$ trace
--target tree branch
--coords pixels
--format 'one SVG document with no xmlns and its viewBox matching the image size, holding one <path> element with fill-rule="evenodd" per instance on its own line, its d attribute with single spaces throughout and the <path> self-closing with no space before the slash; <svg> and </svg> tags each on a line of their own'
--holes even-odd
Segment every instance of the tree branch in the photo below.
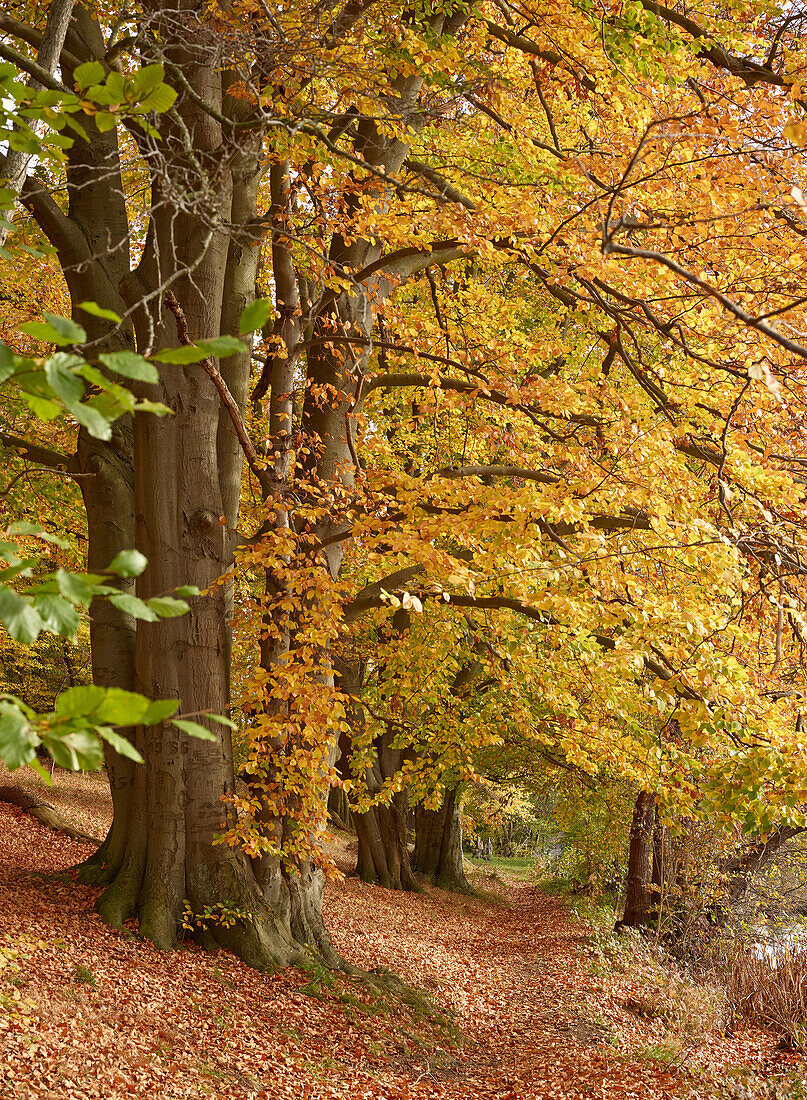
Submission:
<svg viewBox="0 0 807 1100">
<path fill-rule="evenodd" d="M 751 315 L 727 296 L 704 280 L 664 254 L 653 250 L 638 249 L 619 244 L 612 240 L 606 240 L 603 245 L 603 255 L 618 254 L 630 257 L 651 260 L 664 266 L 721 303 L 725 309 L 749 327 L 759 331 L 792 353 L 802 358 L 807 358 L 807 347 L 791 339 L 766 322 Z"/>
<path fill-rule="evenodd" d="M 23 458 L 50 469 L 56 469 L 74 473 L 77 469 L 76 456 L 68 456 L 41 446 L 0 430 L 0 445 L 5 448 L 16 452 Z"/>
</svg>

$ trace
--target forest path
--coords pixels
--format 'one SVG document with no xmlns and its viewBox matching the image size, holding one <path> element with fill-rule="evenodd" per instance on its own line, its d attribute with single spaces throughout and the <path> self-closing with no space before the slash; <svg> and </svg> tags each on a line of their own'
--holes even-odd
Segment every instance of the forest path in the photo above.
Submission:
<svg viewBox="0 0 807 1100">
<path fill-rule="evenodd" d="M 566 905 L 527 882 L 503 882 L 479 875 L 475 881 L 479 889 L 495 887 L 496 899 L 468 899 L 435 891 L 426 896 L 400 897 L 348 881 L 341 892 L 336 945 L 354 961 L 369 967 L 384 953 L 384 964 L 411 981 L 432 990 L 435 1000 L 452 1008 L 464 1040 L 457 1051 L 425 1059 L 424 1075 L 408 1095 L 499 1100 L 546 1098 L 665 1097 L 678 1091 L 675 1076 L 654 1060 L 629 1058 L 623 1052 L 626 1046 L 651 1045 L 655 1028 L 627 1012 L 621 1003 L 634 989 L 633 983 L 595 977 L 590 960 L 580 949 L 587 932 L 569 917 Z"/>
<path fill-rule="evenodd" d="M 422 895 L 402 895 L 348 881 L 328 887 L 325 915 L 339 951 L 361 967 L 384 966 L 431 992 L 435 1002 L 452 1010 L 460 1044 L 417 1012 L 400 1011 L 392 999 L 373 1002 L 365 987 L 320 973 L 259 974 L 225 954 L 209 955 L 195 949 L 163 954 L 130 934 L 107 930 L 92 910 L 95 893 L 66 879 L 40 876 L 63 870 L 92 850 L 51 831 L 12 807 L 0 804 L 0 1095 L 3 1100 L 226 1100 L 332 1100 L 337 1097 L 355 1100 L 530 1100 L 536 1098 L 664 1097 L 678 1094 L 687 1081 L 639 1049 L 657 1042 L 661 1022 L 636 1018 L 624 1007 L 637 979 L 597 975 L 581 947 L 585 931 L 570 918 L 562 902 L 523 882 L 500 883 L 477 875 L 480 889 L 496 888 L 496 897 L 464 898 L 434 890 Z M 750 1036 L 733 1040 L 709 1039 L 695 1057 L 732 1065 L 749 1064 L 772 1051 L 773 1040 Z M 103 825 L 103 808 L 83 809 L 81 825 Z M 18 950 L 18 971 L 3 967 L 3 951 Z"/>
</svg>

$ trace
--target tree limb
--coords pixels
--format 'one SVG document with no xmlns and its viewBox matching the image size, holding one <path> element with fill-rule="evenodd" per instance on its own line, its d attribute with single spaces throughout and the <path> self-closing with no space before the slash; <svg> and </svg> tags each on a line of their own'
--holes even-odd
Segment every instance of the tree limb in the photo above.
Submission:
<svg viewBox="0 0 807 1100">
<path fill-rule="evenodd" d="M 0 431 L 0 445 L 16 452 L 23 458 L 44 467 L 72 472 L 77 470 L 76 456 L 68 456 L 30 442 L 5 432 Z"/>
</svg>

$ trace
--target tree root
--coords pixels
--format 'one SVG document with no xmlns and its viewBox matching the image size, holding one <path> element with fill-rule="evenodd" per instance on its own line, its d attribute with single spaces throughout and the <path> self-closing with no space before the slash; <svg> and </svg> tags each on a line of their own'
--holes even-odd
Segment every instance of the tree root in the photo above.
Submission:
<svg viewBox="0 0 807 1100">
<path fill-rule="evenodd" d="M 71 839 L 92 844 L 99 848 L 102 843 L 100 839 L 72 826 L 52 805 L 32 794 L 16 786 L 0 786 L 0 801 L 16 806 L 46 826 L 64 834 Z"/>
</svg>

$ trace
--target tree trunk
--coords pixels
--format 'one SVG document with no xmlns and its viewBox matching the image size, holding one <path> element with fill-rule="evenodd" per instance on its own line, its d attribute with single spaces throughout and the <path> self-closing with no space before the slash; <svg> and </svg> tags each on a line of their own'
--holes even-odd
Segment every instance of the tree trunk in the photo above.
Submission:
<svg viewBox="0 0 807 1100">
<path fill-rule="evenodd" d="M 655 817 L 655 795 L 642 791 L 637 797 L 634 808 L 625 888 L 626 892 L 624 914 L 616 927 L 642 927 L 647 925 L 653 906 L 653 896 L 651 888 L 651 864 L 653 852 L 653 832 Z"/>
<path fill-rule="evenodd" d="M 357 872 L 361 880 L 368 883 L 375 883 L 389 889 L 417 891 L 419 887 L 410 867 L 406 825 L 408 813 L 407 799 L 405 792 L 397 792 L 389 805 L 378 805 L 360 814 L 354 813 L 353 817 L 359 844 Z"/>
<path fill-rule="evenodd" d="M 663 824 L 659 817 L 658 809 L 656 806 L 654 817 L 653 840 L 652 871 L 651 879 L 653 904 L 656 909 L 659 923 L 665 910 L 669 913 L 669 891 L 674 878 L 673 853 L 673 846 L 669 826 Z"/>
<path fill-rule="evenodd" d="M 250 138 L 221 120 L 247 107 L 225 100 L 221 45 L 195 2 L 181 0 L 171 11 L 146 3 L 147 30 L 138 48 L 146 61 L 162 61 L 179 96 L 170 113 L 159 115 L 160 141 L 146 140 L 141 128 L 132 131 L 152 178 L 151 212 L 142 257 L 135 273 L 130 271 L 130 231 L 121 178 L 117 128 L 101 133 L 90 116 L 81 120 L 89 137 L 76 139 L 67 157 L 67 212 L 30 176 L 20 197 L 57 248 L 74 305 L 88 299 L 123 316 L 130 305 L 140 352 L 178 344 L 176 327 L 162 298 L 169 286 L 185 316 L 190 340 L 231 332 L 254 282 L 257 238 L 266 226 L 257 216 L 258 155 L 264 134 Z M 136 585 L 141 598 L 168 594 L 179 585 L 196 585 L 210 594 L 192 598 L 188 616 L 134 626 L 126 617 L 101 606 L 93 626 L 93 665 L 98 684 L 139 690 L 152 698 L 178 698 L 185 714 L 226 713 L 229 705 L 228 589 L 215 586 L 231 564 L 231 549 L 220 518 L 232 525 L 237 517 L 241 458 L 211 381 L 200 364 L 164 366 L 159 386 L 134 386 L 142 397 L 165 402 L 173 414 L 165 419 L 138 412 L 133 428 L 134 478 L 129 471 L 130 429 L 124 425 L 109 445 L 83 438 L 78 458 L 80 472 L 96 475 L 82 482 L 88 514 L 90 565 L 104 568 L 117 551 L 134 543 L 150 562 Z M 82 876 L 106 884 L 97 908 L 113 926 L 137 914 L 143 933 L 163 948 L 175 944 L 185 903 L 195 912 L 212 907 L 235 916 L 235 924 L 216 923 L 209 933 L 255 966 L 302 960 L 306 943 L 335 959 L 321 920 L 322 874 L 305 862 L 292 871 L 265 857 L 252 865 L 243 853 L 212 842 L 227 820 L 221 799 L 234 789 L 230 736 L 211 723 L 212 741 L 190 739 L 169 722 L 135 731 L 132 738 L 147 762 L 136 767 L 112 753 L 107 756 L 116 818 L 109 836 Z M 377 303 L 398 281 L 431 262 L 427 252 L 395 263 L 372 292 L 344 292 L 317 308 L 302 419 L 302 485 L 309 481 L 317 498 L 336 502 L 310 532 L 310 547 L 320 542 L 332 579 L 341 567 L 347 498 L 356 462 L 351 431 Z M 294 367 L 300 323 L 287 218 L 289 170 L 276 161 L 271 170 L 273 270 L 286 353 L 272 370 L 271 444 L 275 446 L 277 501 L 290 486 L 288 454 L 292 451 Z M 356 150 L 394 179 L 409 151 L 399 136 L 383 136 L 370 118 L 359 122 Z M 100 23 L 88 8 L 76 6 L 70 48 L 80 62 L 108 59 Z M 336 236 L 330 252 L 349 271 L 378 259 L 382 246 L 375 240 Z M 396 79 L 390 109 L 415 123 L 421 73 Z M 242 409 L 251 357 L 245 353 L 222 363 L 222 373 Z M 334 336 L 367 341 L 350 362 L 328 340 Z M 115 327 L 80 314 L 91 340 Z M 127 322 L 114 338 L 133 349 L 135 337 Z M 72 60 L 65 56 L 60 71 L 70 85 Z M 289 526 L 279 502 L 275 523 Z"/>
<path fill-rule="evenodd" d="M 212 922 L 205 934 L 257 967 L 304 960 L 303 942 L 320 942 L 322 885 L 317 873 L 305 866 L 294 877 L 280 871 L 259 880 L 243 852 L 213 841 L 229 821 L 222 797 L 235 793 L 230 735 L 210 721 L 211 742 L 192 738 L 168 722 L 138 730 L 134 740 L 147 762 L 135 768 L 120 829 L 123 853 L 110 867 L 111 880 L 98 902 L 99 913 L 114 927 L 137 914 L 141 933 L 163 949 L 176 945 L 184 909 L 196 914 L 211 908 L 226 920 Z M 135 688 L 152 698 L 179 698 L 182 710 L 204 723 L 203 713 L 225 714 L 229 708 L 229 633 L 226 589 L 215 584 L 231 565 L 229 541 L 221 516 L 234 521 L 241 465 L 222 429 L 219 395 L 201 366 L 164 366 L 159 386 L 142 386 L 142 396 L 163 402 L 173 411 L 170 417 L 136 414 L 134 428 L 136 544 L 149 561 L 136 586 L 141 598 L 167 594 L 182 585 L 195 585 L 207 594 L 190 598 L 190 614 L 153 623 L 139 622 L 134 655 Z M 231 242 L 219 226 L 233 215 L 243 225 L 250 211 L 233 202 L 255 191 L 253 178 L 239 157 L 222 173 L 222 150 L 228 142 L 218 123 L 190 97 L 179 97 L 180 127 L 163 120 L 164 173 L 154 177 L 151 228 L 137 273 L 126 281 L 125 294 L 135 313 L 139 349 L 180 343 L 176 319 L 167 311 L 159 290 L 169 280 L 193 340 L 217 336 L 233 319 L 225 317 L 224 301 L 237 304 L 242 290 L 232 268 Z M 204 34 L 197 23 L 198 40 L 189 52 L 177 39 L 177 27 L 166 27 L 167 50 L 199 97 L 220 110 L 223 75 L 212 65 L 200 64 Z M 196 209 L 175 209 L 173 189 L 183 193 L 195 186 Z M 243 401 L 245 363 L 239 363 L 231 381 Z M 194 134 L 194 160 L 190 165 L 183 146 L 186 133 Z M 234 172 L 247 181 L 241 191 L 234 185 Z"/>
<path fill-rule="evenodd" d="M 415 811 L 415 846 L 412 861 L 413 870 L 418 874 L 431 879 L 439 886 L 451 891 L 469 894 L 474 893 L 464 874 L 461 829 L 459 814 L 459 787 L 446 792 L 442 806 L 436 810 L 429 810 L 419 806 Z"/>
<path fill-rule="evenodd" d="M 353 830 L 352 813 L 346 791 L 340 787 L 332 787 L 328 794 L 328 818 L 338 829 Z"/>
<path fill-rule="evenodd" d="M 394 794 L 389 802 L 372 806 L 360 812 L 354 807 L 352 817 L 358 840 L 357 874 L 362 881 L 391 889 L 417 891 L 419 888 L 410 866 L 407 823 L 409 814 L 407 792 L 401 791 Z M 404 761 L 404 750 L 393 747 L 394 733 L 387 727 L 383 734 L 374 740 L 375 759 L 365 773 L 364 782 L 368 793 L 373 796 L 381 791 L 386 780 L 392 779 L 400 770 Z M 364 728 L 364 714 L 360 700 L 364 670 L 360 665 L 343 660 L 338 663 L 341 689 L 353 699 L 348 714 L 352 734 L 355 738 Z M 393 636 L 400 636 L 408 628 L 409 612 L 399 608 L 393 617 L 392 626 Z M 351 738 L 345 737 L 341 764 L 345 779 L 350 776 L 349 759 Z"/>
</svg>

